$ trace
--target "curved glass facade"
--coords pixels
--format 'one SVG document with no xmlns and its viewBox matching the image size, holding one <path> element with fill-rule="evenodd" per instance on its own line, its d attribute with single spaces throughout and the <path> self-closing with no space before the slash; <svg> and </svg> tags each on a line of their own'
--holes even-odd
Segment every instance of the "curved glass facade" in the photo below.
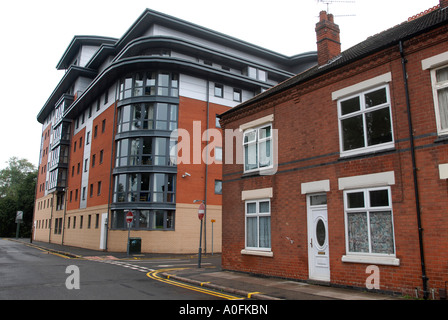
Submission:
<svg viewBox="0 0 448 320">
<path fill-rule="evenodd" d="M 127 229 L 125 218 L 127 210 L 132 210 L 135 218 L 130 228 L 148 230 L 174 230 L 176 193 L 176 148 L 177 140 L 170 139 L 171 132 L 177 128 L 178 120 L 178 110 L 179 78 L 177 74 L 168 72 L 145 71 L 126 75 L 120 80 L 117 119 L 115 163 L 113 182 L 112 215 L 112 229 Z"/>
</svg>

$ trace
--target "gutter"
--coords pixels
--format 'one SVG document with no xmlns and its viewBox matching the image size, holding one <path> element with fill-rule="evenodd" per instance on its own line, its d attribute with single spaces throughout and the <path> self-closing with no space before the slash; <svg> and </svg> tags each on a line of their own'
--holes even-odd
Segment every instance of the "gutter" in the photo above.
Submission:
<svg viewBox="0 0 448 320">
<path fill-rule="evenodd" d="M 405 57 L 403 46 L 403 42 L 401 39 L 399 42 L 399 49 L 401 57 L 401 61 L 402 65 L 406 99 L 409 132 L 411 153 L 413 172 L 414 187 L 415 201 L 417 216 L 420 254 L 422 274 L 423 288 L 423 297 L 426 301 L 428 298 L 428 289 L 427 285 L 428 279 L 426 272 L 426 267 L 425 262 L 423 242 L 423 231 L 421 219 L 421 212 L 419 194 L 419 189 L 417 173 L 418 169 L 416 165 L 415 146 L 411 113 L 409 91 L 407 70 L 406 67 L 407 60 Z"/>
</svg>

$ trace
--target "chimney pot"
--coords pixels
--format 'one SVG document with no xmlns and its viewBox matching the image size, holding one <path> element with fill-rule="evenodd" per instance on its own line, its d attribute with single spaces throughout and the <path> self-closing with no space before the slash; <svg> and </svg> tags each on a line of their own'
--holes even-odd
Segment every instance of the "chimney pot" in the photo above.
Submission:
<svg viewBox="0 0 448 320">
<path fill-rule="evenodd" d="M 340 34 L 340 30 L 338 25 L 334 23 L 334 16 L 331 14 L 327 14 L 327 11 L 320 11 L 320 21 L 316 24 L 316 28 L 315 28 L 317 40 L 318 64 L 323 65 L 327 64 L 330 60 L 338 56 L 341 52 Z"/>
</svg>

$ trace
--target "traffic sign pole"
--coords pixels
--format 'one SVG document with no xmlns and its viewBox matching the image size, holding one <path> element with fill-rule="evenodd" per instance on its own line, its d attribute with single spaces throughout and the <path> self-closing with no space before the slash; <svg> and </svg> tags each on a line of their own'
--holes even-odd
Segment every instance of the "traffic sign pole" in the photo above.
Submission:
<svg viewBox="0 0 448 320">
<path fill-rule="evenodd" d="M 198 218 L 199 218 L 201 223 L 200 228 L 200 239 L 199 243 L 198 262 L 198 268 L 201 268 L 201 264 L 202 246 L 202 236 L 203 220 L 205 213 L 205 207 L 204 203 L 201 203 L 198 210 Z"/>
<path fill-rule="evenodd" d="M 128 225 L 128 231 L 127 248 L 127 256 L 129 256 L 130 250 L 130 232 L 131 224 L 133 220 L 133 215 L 132 211 L 128 211 L 128 213 L 126 215 L 126 221 Z"/>
</svg>

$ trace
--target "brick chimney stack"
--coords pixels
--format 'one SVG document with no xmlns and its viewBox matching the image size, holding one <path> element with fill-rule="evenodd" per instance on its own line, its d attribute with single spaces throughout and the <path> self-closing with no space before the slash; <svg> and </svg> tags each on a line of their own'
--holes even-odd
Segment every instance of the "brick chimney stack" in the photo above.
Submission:
<svg viewBox="0 0 448 320">
<path fill-rule="evenodd" d="M 325 11 L 320 11 L 320 21 L 316 24 L 316 28 L 315 28 L 317 39 L 318 65 L 324 65 L 337 56 L 341 53 L 340 32 L 339 26 L 334 23 L 334 18 L 332 14 L 329 14 Z M 448 0 L 440 0 L 441 2 L 443 1 L 447 2 Z"/>
<path fill-rule="evenodd" d="M 440 8 L 444 8 L 448 7 L 448 0 L 440 0 Z"/>
</svg>

